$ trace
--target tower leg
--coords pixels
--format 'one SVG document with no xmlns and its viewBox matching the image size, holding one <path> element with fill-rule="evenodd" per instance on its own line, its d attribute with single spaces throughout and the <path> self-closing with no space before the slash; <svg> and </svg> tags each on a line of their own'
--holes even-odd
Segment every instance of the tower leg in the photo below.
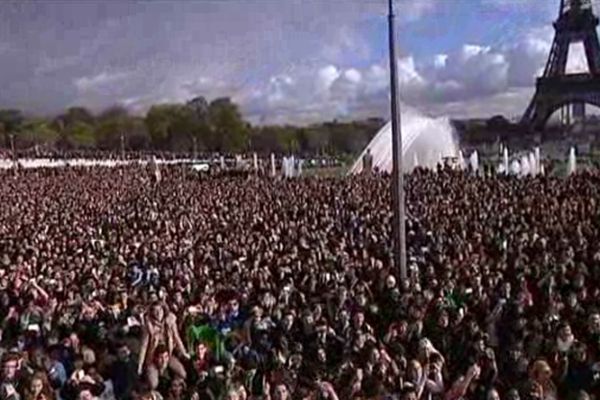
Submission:
<svg viewBox="0 0 600 400">
<path fill-rule="evenodd" d="M 600 45 L 597 32 L 594 30 L 585 38 L 584 43 L 584 47 L 586 55 L 588 67 L 591 74 L 595 76 L 600 74 Z"/>
</svg>

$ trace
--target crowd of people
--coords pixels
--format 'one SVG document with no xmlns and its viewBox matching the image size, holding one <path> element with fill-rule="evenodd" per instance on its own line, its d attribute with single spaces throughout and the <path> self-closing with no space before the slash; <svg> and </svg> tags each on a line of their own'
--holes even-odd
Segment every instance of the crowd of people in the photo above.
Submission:
<svg viewBox="0 0 600 400">
<path fill-rule="evenodd" d="M 409 279 L 401 281 L 392 263 L 390 177 L 376 174 L 342 178 L 275 179 L 253 176 L 196 175 L 176 166 L 163 168 L 158 184 L 137 166 L 112 168 L 73 168 L 0 172 L 0 400 L 121 400 L 288 399 L 517 400 L 600 399 L 598 382 L 600 370 L 600 173 L 584 172 L 566 179 L 543 177 L 476 176 L 451 169 L 418 170 L 407 176 L 407 236 Z"/>
<path fill-rule="evenodd" d="M 0 148 L 0 159 L 10 160 L 14 158 L 19 159 L 46 159 L 54 161 L 65 160 L 101 160 L 103 161 L 112 160 L 116 161 L 121 160 L 133 161 L 146 160 L 153 158 L 166 161 L 187 160 L 204 160 L 215 164 L 219 164 L 222 156 L 226 163 L 233 165 L 238 156 L 247 161 L 251 161 L 255 152 L 249 152 L 245 154 L 222 153 L 208 152 L 178 152 L 155 150 L 146 150 L 118 152 L 111 150 L 87 149 L 89 150 L 60 150 L 52 148 L 44 148 L 32 147 L 25 149 L 17 149 L 14 153 L 9 150 Z M 312 165 L 322 167 L 338 167 L 343 164 L 339 157 L 326 155 L 318 156 L 298 156 L 296 157 L 306 159 L 308 165 Z M 258 156 L 261 162 L 265 163 L 269 162 L 271 153 L 267 153 L 261 152 Z M 277 162 L 280 163 L 282 154 L 275 154 L 277 158 Z"/>
</svg>

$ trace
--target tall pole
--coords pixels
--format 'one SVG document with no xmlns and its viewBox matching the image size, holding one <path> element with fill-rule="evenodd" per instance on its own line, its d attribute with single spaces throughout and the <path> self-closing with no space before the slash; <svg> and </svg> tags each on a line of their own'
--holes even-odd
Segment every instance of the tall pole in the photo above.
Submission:
<svg viewBox="0 0 600 400">
<path fill-rule="evenodd" d="M 125 141 L 123 132 L 121 132 L 120 135 L 121 152 L 121 156 L 122 160 L 125 160 Z"/>
<path fill-rule="evenodd" d="M 394 13 L 393 0 L 388 0 L 389 8 L 388 25 L 389 23 L 389 50 L 390 72 L 391 108 L 392 136 L 393 168 L 392 182 L 393 216 L 394 254 L 395 267 L 399 270 L 400 279 L 403 281 L 407 279 L 406 256 L 405 223 L 405 204 L 402 147 L 401 125 L 400 114 L 400 105 L 398 99 L 398 85 L 395 37 L 395 17 Z"/>
<path fill-rule="evenodd" d="M 196 161 L 197 157 L 197 140 L 196 136 L 193 136 L 193 160 Z"/>
<path fill-rule="evenodd" d="M 14 140 L 15 136 L 13 132 L 12 134 L 11 132 L 10 137 L 11 153 L 13 161 L 17 162 L 16 161 L 16 157 L 15 144 Z"/>
<path fill-rule="evenodd" d="M 10 137 L 10 141 L 12 157 L 12 163 L 14 175 L 17 176 L 18 174 L 18 169 L 19 165 L 18 160 L 18 156 L 16 152 L 15 143 L 15 134 L 11 132 Z"/>
</svg>

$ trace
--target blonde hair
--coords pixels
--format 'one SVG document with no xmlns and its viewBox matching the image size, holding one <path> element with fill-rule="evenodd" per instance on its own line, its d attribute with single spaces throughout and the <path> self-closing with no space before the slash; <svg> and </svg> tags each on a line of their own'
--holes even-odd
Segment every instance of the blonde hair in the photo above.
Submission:
<svg viewBox="0 0 600 400">
<path fill-rule="evenodd" d="M 543 374 L 547 371 L 549 371 L 550 375 L 552 374 L 552 370 L 550 366 L 546 360 L 540 359 L 542 360 L 536 360 L 533 364 L 530 369 L 530 377 L 535 380 L 537 381 L 541 379 Z"/>
</svg>

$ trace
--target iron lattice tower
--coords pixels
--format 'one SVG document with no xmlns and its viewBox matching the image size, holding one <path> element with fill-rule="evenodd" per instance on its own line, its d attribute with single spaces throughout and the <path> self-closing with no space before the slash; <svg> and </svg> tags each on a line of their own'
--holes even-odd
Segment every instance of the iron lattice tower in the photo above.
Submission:
<svg viewBox="0 0 600 400">
<path fill-rule="evenodd" d="M 554 24 L 555 36 L 543 75 L 537 79 L 536 91 L 530 104 L 522 118 L 521 123 L 535 130 L 542 130 L 552 113 L 560 108 L 573 105 L 580 108 L 586 103 L 600 107 L 600 45 L 596 28 L 599 24 L 599 20 L 594 14 L 591 0 L 561 0 L 558 18 Z M 589 73 L 567 74 L 566 69 L 570 45 L 574 43 L 583 43 Z"/>
</svg>

